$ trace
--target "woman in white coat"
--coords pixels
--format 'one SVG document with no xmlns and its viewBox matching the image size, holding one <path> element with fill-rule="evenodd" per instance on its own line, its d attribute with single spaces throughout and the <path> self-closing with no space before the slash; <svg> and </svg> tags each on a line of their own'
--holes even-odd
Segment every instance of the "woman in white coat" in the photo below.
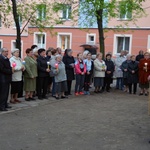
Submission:
<svg viewBox="0 0 150 150">
<path fill-rule="evenodd" d="M 102 53 L 98 53 L 95 60 L 94 61 L 94 81 L 95 91 L 94 92 L 96 93 L 104 91 L 102 89 L 102 88 L 104 84 L 104 80 L 106 68 L 105 62 L 102 60 Z"/>
<path fill-rule="evenodd" d="M 21 85 L 22 77 L 22 71 L 26 70 L 25 69 L 24 64 L 23 66 L 22 61 L 20 57 L 19 56 L 19 49 L 16 49 L 12 50 L 12 57 L 10 59 L 11 66 L 14 68 L 14 73 L 12 75 L 11 90 L 11 98 L 10 102 L 14 104 L 17 102 L 22 102 L 17 99 L 18 98 L 18 94 L 20 91 L 22 84 Z"/>
</svg>

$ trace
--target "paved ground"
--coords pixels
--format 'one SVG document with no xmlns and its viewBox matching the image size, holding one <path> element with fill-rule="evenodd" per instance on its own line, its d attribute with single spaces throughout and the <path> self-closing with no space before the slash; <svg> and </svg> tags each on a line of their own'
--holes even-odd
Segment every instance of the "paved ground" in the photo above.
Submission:
<svg viewBox="0 0 150 150">
<path fill-rule="evenodd" d="M 114 90 L 110 93 L 97 94 L 93 94 L 90 96 L 82 96 L 76 97 L 72 96 L 68 99 L 64 100 L 55 100 L 53 97 L 47 100 L 32 102 L 22 102 L 22 104 L 14 105 L 15 106 L 12 111 L 5 113 L 0 113 L 0 150 L 150 150 L 150 145 L 148 142 L 150 139 L 150 118 L 147 112 L 147 96 L 130 95 L 120 91 Z"/>
</svg>

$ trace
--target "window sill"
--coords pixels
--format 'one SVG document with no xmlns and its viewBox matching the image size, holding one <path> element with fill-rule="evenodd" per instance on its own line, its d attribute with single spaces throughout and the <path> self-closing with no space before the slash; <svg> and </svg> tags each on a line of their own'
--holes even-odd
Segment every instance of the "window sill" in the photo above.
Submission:
<svg viewBox="0 0 150 150">
<path fill-rule="evenodd" d="M 118 18 L 117 21 L 131 21 L 133 19 L 131 18 Z"/>
</svg>

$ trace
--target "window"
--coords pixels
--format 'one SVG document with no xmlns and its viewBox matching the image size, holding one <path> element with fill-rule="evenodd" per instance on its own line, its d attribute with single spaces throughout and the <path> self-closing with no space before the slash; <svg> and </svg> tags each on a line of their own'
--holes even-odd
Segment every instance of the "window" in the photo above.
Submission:
<svg viewBox="0 0 150 150">
<path fill-rule="evenodd" d="M 0 15 L 0 27 L 2 27 L 2 20 Z"/>
<path fill-rule="evenodd" d="M 0 42 L 0 50 L 3 46 L 3 43 L 1 39 Z"/>
<path fill-rule="evenodd" d="M 150 35 L 148 35 L 148 39 L 147 46 L 148 51 L 150 52 Z"/>
<path fill-rule="evenodd" d="M 15 49 L 16 47 L 16 41 L 15 40 L 11 40 L 11 50 Z M 21 41 L 21 57 L 23 57 L 23 41 Z"/>
<path fill-rule="evenodd" d="M 62 11 L 61 9 L 60 18 L 61 18 L 66 20 L 71 19 L 71 5 L 64 5 Z"/>
<path fill-rule="evenodd" d="M 91 44 L 91 45 L 95 44 L 96 38 L 96 34 L 87 34 L 87 38 L 86 42 L 87 44 Z"/>
<path fill-rule="evenodd" d="M 71 34 L 68 33 L 64 34 L 66 33 L 62 34 L 58 34 L 57 46 L 60 47 L 61 47 L 62 50 L 69 49 L 71 48 L 71 36 L 72 38 Z"/>
<path fill-rule="evenodd" d="M 121 35 L 114 35 L 114 54 L 119 54 L 122 50 L 126 50 L 130 52 L 128 53 L 131 53 L 131 49 L 132 39 L 132 35 L 123 35 L 125 36 Z"/>
<path fill-rule="evenodd" d="M 22 16 L 19 16 L 19 22 L 21 28 L 22 26 Z M 16 27 L 15 23 L 14 22 L 14 27 Z"/>
<path fill-rule="evenodd" d="M 45 4 L 41 4 L 37 6 L 37 18 L 40 20 L 45 20 L 46 16 L 46 5 Z"/>
<path fill-rule="evenodd" d="M 120 9 L 119 7 L 120 11 L 120 16 L 118 17 L 122 20 L 128 20 L 132 19 L 132 11 L 129 5 L 130 4 L 122 5 L 120 3 Z"/>
<path fill-rule="evenodd" d="M 46 48 L 46 34 L 44 33 L 35 33 L 34 36 L 34 45 L 35 43 L 38 47 L 39 48 Z"/>
</svg>

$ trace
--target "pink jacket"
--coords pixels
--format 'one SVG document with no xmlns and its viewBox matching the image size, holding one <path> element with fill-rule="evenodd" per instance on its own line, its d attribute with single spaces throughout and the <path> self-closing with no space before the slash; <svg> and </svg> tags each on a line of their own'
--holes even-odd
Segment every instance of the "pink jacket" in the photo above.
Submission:
<svg viewBox="0 0 150 150">
<path fill-rule="evenodd" d="M 82 72 L 80 68 L 80 64 L 78 59 L 75 63 L 75 73 L 77 74 L 81 74 Z M 84 67 L 84 71 L 83 71 L 85 75 L 86 71 L 86 65 L 83 61 Z"/>
</svg>

